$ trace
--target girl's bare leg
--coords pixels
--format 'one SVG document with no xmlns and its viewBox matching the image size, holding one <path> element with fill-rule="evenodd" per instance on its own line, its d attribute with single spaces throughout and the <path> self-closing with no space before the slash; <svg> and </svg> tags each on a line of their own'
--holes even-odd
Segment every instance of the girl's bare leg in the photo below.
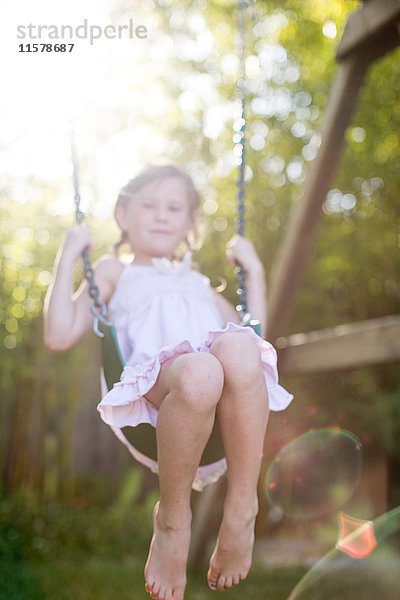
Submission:
<svg viewBox="0 0 400 600">
<path fill-rule="evenodd" d="M 186 583 L 186 567 L 190 542 L 191 511 L 190 506 L 191 486 L 204 449 L 213 427 L 216 407 L 223 389 L 223 370 L 218 360 L 210 354 L 202 353 L 193 353 L 180 356 L 165 363 L 156 384 L 145 397 L 159 408 L 157 429 L 160 499 L 155 508 L 154 515 L 154 533 L 145 569 L 146 589 L 155 600 L 183 600 Z"/>
<path fill-rule="evenodd" d="M 245 333 L 226 333 L 217 338 L 210 350 L 218 359 L 224 369 L 224 387 L 217 409 L 220 428 L 224 443 L 228 469 L 228 487 L 224 507 L 224 513 L 215 549 L 211 558 L 208 578 L 209 588 L 221 591 L 246 578 L 251 565 L 254 540 L 254 523 L 258 511 L 257 488 L 264 439 L 268 416 L 268 396 L 261 364 L 259 349 L 253 340 Z"/>
</svg>

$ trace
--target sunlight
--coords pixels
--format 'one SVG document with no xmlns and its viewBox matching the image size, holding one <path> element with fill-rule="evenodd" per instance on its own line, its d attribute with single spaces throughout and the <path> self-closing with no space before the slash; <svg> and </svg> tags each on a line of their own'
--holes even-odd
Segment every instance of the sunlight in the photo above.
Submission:
<svg viewBox="0 0 400 600">
<path fill-rule="evenodd" d="M 139 105 L 140 100 L 132 96 L 132 88 L 128 91 L 127 64 L 130 68 L 143 61 L 145 40 L 128 39 L 127 35 L 116 40 L 103 37 L 99 39 L 37 39 L 39 26 L 69 27 L 75 32 L 77 27 L 97 27 L 109 32 L 118 28 L 118 24 L 128 22 L 128 18 L 108 14 L 113 6 L 106 0 L 85 0 L 81 2 L 74 0 L 65 5 L 55 4 L 49 0 L 39 0 L 32 5 L 28 0 L 13 3 L 9 0 L 5 0 L 7 11 L 1 25 L 1 36 L 8 59 L 3 66 L 3 77 L 8 83 L 0 98 L 0 170 L 14 178 L 34 176 L 50 182 L 58 178 L 65 178 L 68 183 L 72 172 L 70 152 L 70 132 L 73 125 L 77 131 L 76 137 L 79 149 L 92 147 L 95 140 L 89 139 L 86 124 L 96 110 L 111 110 L 129 104 L 134 108 Z M 42 51 L 42 45 L 49 42 L 66 44 L 66 52 Z M 133 145 L 128 149 L 132 136 L 124 135 L 123 151 L 137 159 L 137 148 Z M 27 52 L 28 44 L 32 49 L 34 44 L 38 44 L 38 52 Z M 109 176 L 114 171 L 108 167 Z M 75 47 L 68 51 L 73 42 Z M 158 89 L 158 97 L 163 93 Z M 33 24 L 34 29 L 28 29 Z"/>
</svg>

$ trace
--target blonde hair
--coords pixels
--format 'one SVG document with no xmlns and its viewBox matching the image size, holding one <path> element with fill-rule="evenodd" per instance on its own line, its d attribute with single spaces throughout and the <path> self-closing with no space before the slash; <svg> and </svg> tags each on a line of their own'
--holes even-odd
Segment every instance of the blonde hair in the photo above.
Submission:
<svg viewBox="0 0 400 600">
<path fill-rule="evenodd" d="M 201 202 L 200 195 L 194 185 L 192 178 L 181 168 L 173 164 L 159 165 L 154 165 L 149 165 L 135 177 L 129 180 L 127 184 L 120 190 L 114 210 L 114 218 L 118 208 L 125 208 L 137 192 L 146 186 L 156 181 L 161 181 L 168 178 L 177 178 L 184 184 L 187 200 L 189 204 L 189 213 L 195 222 L 194 230 L 185 238 L 184 243 L 187 249 L 193 250 L 197 248 L 200 241 L 197 220 L 199 216 L 200 202 Z M 117 256 L 120 248 L 123 244 L 127 243 L 126 233 L 122 230 L 120 238 L 114 245 L 114 251 Z M 178 256 L 173 257 L 178 259 Z"/>
</svg>

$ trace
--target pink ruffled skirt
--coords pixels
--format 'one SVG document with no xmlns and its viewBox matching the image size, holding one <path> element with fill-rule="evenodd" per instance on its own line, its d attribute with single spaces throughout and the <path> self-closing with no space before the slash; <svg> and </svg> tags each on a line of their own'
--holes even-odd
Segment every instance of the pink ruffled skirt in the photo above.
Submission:
<svg viewBox="0 0 400 600">
<path fill-rule="evenodd" d="M 121 442 L 125 445 L 136 460 L 151 469 L 154 473 L 158 473 L 158 466 L 157 462 L 138 451 L 127 439 L 120 428 L 128 426 L 134 427 L 142 423 L 149 423 L 156 428 L 158 412 L 145 398 L 145 394 L 152 388 L 156 381 L 162 365 L 165 361 L 186 353 L 197 352 L 209 352 L 212 344 L 222 333 L 235 332 L 251 336 L 258 345 L 261 353 L 261 360 L 269 397 L 269 406 L 272 411 L 285 410 L 294 397 L 278 384 L 277 358 L 276 351 L 272 345 L 258 336 L 250 327 L 242 327 L 231 322 L 223 329 L 209 332 L 207 339 L 201 346 L 194 347 L 187 339 L 176 345 L 163 348 L 151 362 L 133 366 L 125 366 L 121 378 L 103 398 L 97 407 L 104 422 L 108 424 Z M 218 480 L 226 471 L 226 459 L 224 458 L 211 464 L 199 466 L 192 487 L 198 491 L 202 491 L 205 486 Z"/>
</svg>

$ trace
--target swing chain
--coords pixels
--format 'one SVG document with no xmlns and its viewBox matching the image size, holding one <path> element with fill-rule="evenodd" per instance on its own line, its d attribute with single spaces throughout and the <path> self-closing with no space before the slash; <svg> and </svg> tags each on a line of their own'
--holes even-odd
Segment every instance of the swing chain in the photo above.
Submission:
<svg viewBox="0 0 400 600">
<path fill-rule="evenodd" d="M 99 300 L 100 291 L 95 281 L 95 276 L 89 255 L 89 250 L 86 246 L 82 252 L 84 275 L 88 283 L 89 287 L 88 293 L 93 302 L 90 309 L 94 317 L 93 328 L 96 335 L 100 337 L 105 337 L 99 328 L 99 322 L 108 323 L 106 318 L 107 314 L 107 307 L 105 303 Z M 81 199 L 79 189 L 79 180 L 77 163 L 73 132 L 71 130 L 71 153 L 73 169 L 74 205 L 75 203 L 75 216 L 78 226 L 84 221 L 85 215 L 80 206 Z"/>
<path fill-rule="evenodd" d="M 249 4 L 250 0 L 239 0 L 238 21 L 238 28 L 240 39 L 240 76 L 237 83 L 237 90 L 241 108 L 239 136 L 237 147 L 240 151 L 239 173 L 237 181 L 237 231 L 240 236 L 245 236 L 245 224 L 246 226 L 245 213 L 246 187 L 245 181 L 246 159 L 246 73 L 245 65 L 246 43 L 245 16 L 245 9 Z M 261 337 L 261 326 L 260 321 L 252 319 L 248 304 L 247 295 L 246 272 L 240 264 L 237 264 L 236 275 L 238 283 L 237 294 L 241 303 L 236 308 L 240 315 L 242 326 L 250 326 Z"/>
<path fill-rule="evenodd" d="M 238 96 L 241 106 L 241 111 L 240 120 L 241 126 L 239 131 L 240 139 L 238 146 L 241 150 L 240 154 L 239 173 L 237 181 L 237 231 L 240 236 L 245 236 L 245 211 L 246 189 L 245 178 L 246 156 L 246 146 L 245 142 L 246 130 L 246 103 L 245 80 L 245 49 L 246 45 L 245 30 L 245 22 L 244 15 L 245 7 L 248 3 L 247 0 L 239 0 L 238 23 L 238 27 L 240 39 L 240 76 L 237 85 Z M 236 308 L 240 315 L 242 320 L 242 325 L 247 325 L 251 319 L 248 306 L 247 296 L 246 273 L 242 266 L 238 265 L 236 271 L 236 276 L 238 283 L 237 293 L 240 303 Z"/>
</svg>

